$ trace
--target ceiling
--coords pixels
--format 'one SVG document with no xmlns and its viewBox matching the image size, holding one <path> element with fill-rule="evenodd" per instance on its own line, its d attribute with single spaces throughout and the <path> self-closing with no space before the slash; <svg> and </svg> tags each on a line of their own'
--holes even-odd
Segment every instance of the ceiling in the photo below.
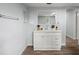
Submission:
<svg viewBox="0 0 79 59">
<path fill-rule="evenodd" d="M 79 7 L 79 3 L 53 3 L 49 5 L 48 5 L 45 3 L 24 3 L 24 5 L 26 5 L 28 7 Z"/>
</svg>

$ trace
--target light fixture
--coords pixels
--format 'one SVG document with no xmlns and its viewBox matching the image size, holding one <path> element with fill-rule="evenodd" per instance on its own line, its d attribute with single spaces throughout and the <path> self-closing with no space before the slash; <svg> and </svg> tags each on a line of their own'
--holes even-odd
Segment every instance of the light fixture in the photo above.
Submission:
<svg viewBox="0 0 79 59">
<path fill-rule="evenodd" d="M 51 5 L 53 3 L 46 3 L 47 5 Z"/>
</svg>

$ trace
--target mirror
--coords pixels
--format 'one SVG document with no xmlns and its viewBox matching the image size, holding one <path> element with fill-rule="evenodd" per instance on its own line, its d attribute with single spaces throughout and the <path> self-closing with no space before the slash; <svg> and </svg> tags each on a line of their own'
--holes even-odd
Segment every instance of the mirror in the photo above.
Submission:
<svg viewBox="0 0 79 59">
<path fill-rule="evenodd" d="M 45 25 L 55 25 L 55 16 L 38 16 L 38 24 Z"/>
<path fill-rule="evenodd" d="M 38 13 L 38 24 L 44 24 L 42 25 L 50 24 L 48 25 L 52 24 L 55 24 L 56 23 L 56 19 L 55 18 L 56 12 L 51 10 L 40 10 Z"/>
<path fill-rule="evenodd" d="M 54 26 L 56 23 L 55 15 L 56 15 L 55 11 L 50 11 L 46 10 L 48 11 L 43 10 L 43 11 L 38 12 L 38 25 L 41 25 L 45 30 L 49 30 L 50 28 L 54 28 L 56 26 Z"/>
</svg>

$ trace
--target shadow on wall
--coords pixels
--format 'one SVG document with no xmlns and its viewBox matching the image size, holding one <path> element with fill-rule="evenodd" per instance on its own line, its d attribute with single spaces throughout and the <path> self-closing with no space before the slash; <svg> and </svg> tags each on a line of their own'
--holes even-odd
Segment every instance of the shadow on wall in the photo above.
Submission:
<svg viewBox="0 0 79 59">
<path fill-rule="evenodd" d="M 27 40 L 27 45 L 32 45 L 33 44 L 32 41 L 32 34 L 35 28 L 35 26 L 33 24 L 29 23 L 25 23 L 25 33 Z"/>
</svg>

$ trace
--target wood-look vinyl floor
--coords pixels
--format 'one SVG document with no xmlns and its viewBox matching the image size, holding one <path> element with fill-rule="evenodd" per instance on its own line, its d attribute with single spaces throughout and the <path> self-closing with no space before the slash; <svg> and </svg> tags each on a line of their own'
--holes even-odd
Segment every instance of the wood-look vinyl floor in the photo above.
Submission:
<svg viewBox="0 0 79 59">
<path fill-rule="evenodd" d="M 79 48 L 77 44 L 77 40 L 74 40 L 68 37 L 66 39 L 66 46 L 64 47 L 62 47 L 61 51 L 54 51 L 56 50 L 52 51 L 54 50 L 50 51 L 35 51 L 33 50 L 33 46 L 28 46 L 24 51 L 22 54 L 23 55 L 79 55 Z"/>
</svg>

